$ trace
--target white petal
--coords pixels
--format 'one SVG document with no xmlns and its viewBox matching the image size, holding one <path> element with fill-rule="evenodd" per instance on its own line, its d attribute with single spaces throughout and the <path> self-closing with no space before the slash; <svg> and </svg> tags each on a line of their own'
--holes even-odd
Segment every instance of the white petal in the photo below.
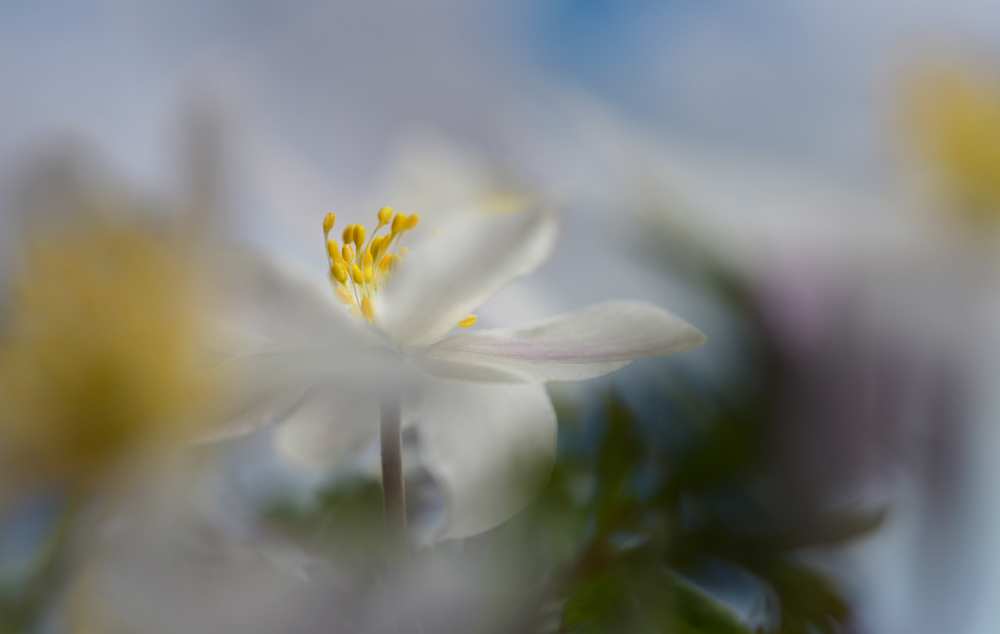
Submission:
<svg viewBox="0 0 1000 634">
<path fill-rule="evenodd" d="M 459 538 L 485 531 L 500 524 L 525 507 L 549 475 L 556 448 L 556 418 L 550 399 L 542 386 L 530 384 L 510 385 L 474 383 L 429 379 L 427 387 L 416 401 L 404 403 L 404 424 L 417 426 L 420 436 L 420 446 L 425 465 L 442 483 L 448 499 L 448 518 L 442 538 Z"/>
<path fill-rule="evenodd" d="M 690 349 L 704 342 L 705 336 L 691 325 L 666 311 L 648 304 L 633 302 L 608 302 L 565 314 L 522 328 L 489 330 L 454 335 L 430 347 L 424 354 L 423 361 L 427 369 L 440 376 L 464 377 L 468 380 L 549 381 L 581 380 L 602 375 L 621 368 L 636 358 L 666 355 Z"/>
<path fill-rule="evenodd" d="M 377 393 L 401 389 L 410 368 L 402 364 L 399 357 L 383 346 L 366 350 L 329 346 L 316 348 L 276 350 L 230 358 L 208 370 L 213 379 L 221 382 L 225 396 L 207 433 L 202 434 L 198 440 L 204 442 L 220 440 L 253 432 L 260 428 L 286 420 L 309 393 L 334 391 L 352 394 L 354 398 L 375 400 Z"/>
<path fill-rule="evenodd" d="M 364 395 L 332 389 L 312 388 L 295 411 L 275 431 L 276 446 L 281 455 L 295 465 L 317 472 L 325 472 L 358 456 L 363 450 L 374 442 L 377 435 L 379 411 L 377 401 Z"/>
<path fill-rule="evenodd" d="M 260 427 L 282 420 L 298 404 L 307 390 L 327 386 L 356 391 L 393 384 L 399 365 L 399 357 L 391 352 L 384 337 L 361 319 L 352 317 L 333 298 L 333 291 L 321 276 L 311 276 L 290 266 L 247 250 L 231 247 L 219 249 L 210 262 L 210 303 L 217 326 L 205 372 L 214 374 L 227 390 L 228 402 L 223 405 L 216 425 L 201 440 L 215 440 L 250 432 Z"/>
<path fill-rule="evenodd" d="M 427 130 L 412 131 L 401 140 L 387 169 L 384 185 L 375 189 L 383 193 L 383 200 L 404 201 L 409 208 L 420 210 L 422 221 L 445 221 L 454 214 L 475 212 L 485 198 L 496 190 L 498 185 L 494 172 L 481 156 L 445 137 Z"/>
<path fill-rule="evenodd" d="M 248 434 L 264 427 L 279 423 L 285 420 L 300 406 L 308 391 L 307 387 L 277 387 L 270 390 L 267 385 L 242 385 L 231 393 L 223 406 L 223 410 L 208 423 L 205 430 L 193 441 L 197 443 L 212 443 Z"/>
<path fill-rule="evenodd" d="M 427 345 L 438 340 L 456 326 L 459 321 L 486 301 L 491 295 L 517 277 L 533 270 L 547 257 L 554 242 L 556 230 L 554 214 L 536 209 L 527 211 L 504 213 L 478 213 L 459 216 L 436 230 L 436 234 L 409 253 L 378 298 L 377 307 L 378 323 L 393 339 L 405 345 Z"/>
<path fill-rule="evenodd" d="M 351 342 L 364 335 L 361 320 L 352 318 L 337 300 L 323 269 L 312 274 L 287 262 L 282 262 L 253 251 L 231 245 L 222 245 L 211 258 L 209 305 L 215 312 L 225 344 L 250 343 L 284 347 L 295 343 L 320 344 L 338 342 Z"/>
</svg>

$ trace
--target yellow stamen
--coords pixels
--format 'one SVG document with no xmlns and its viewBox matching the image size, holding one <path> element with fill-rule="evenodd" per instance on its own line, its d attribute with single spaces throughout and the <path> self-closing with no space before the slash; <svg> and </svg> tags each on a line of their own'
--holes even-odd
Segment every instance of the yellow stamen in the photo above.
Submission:
<svg viewBox="0 0 1000 634">
<path fill-rule="evenodd" d="M 398 235 L 403 229 L 403 228 L 406 223 L 406 215 L 402 213 L 398 213 L 394 218 L 391 225 L 391 235 L 394 236 Z"/>
<path fill-rule="evenodd" d="M 354 296 L 345 286 L 341 285 L 337 285 L 335 289 L 338 297 L 344 304 L 352 306 L 354 305 L 356 300 Z"/>
<path fill-rule="evenodd" d="M 331 260 L 335 262 L 340 260 L 340 248 L 336 240 L 330 238 L 327 242 L 327 248 L 328 256 Z"/>
<path fill-rule="evenodd" d="M 372 255 L 374 260 L 378 261 L 388 245 L 388 236 L 383 236 L 373 241 L 371 248 Z"/>
<path fill-rule="evenodd" d="M 360 314 L 370 321 L 374 321 L 374 299 L 385 280 L 397 266 L 407 250 L 401 246 L 396 252 L 391 252 L 394 243 L 398 237 L 416 227 L 420 220 L 419 215 L 397 213 L 390 207 L 381 207 L 378 212 L 378 222 L 366 243 L 366 228 L 359 224 L 348 224 L 342 231 L 343 245 L 328 236 L 336 220 L 335 216 L 331 211 L 324 219 L 324 231 L 326 235 L 326 247 L 329 260 L 329 275 L 339 299 L 350 307 L 354 314 Z M 470 316 L 460 322 L 470 327 L 475 321 L 475 316 Z M 377 235 L 382 227 L 390 225 L 390 235 Z"/>
<path fill-rule="evenodd" d="M 364 317 L 370 322 L 374 320 L 374 307 L 371 298 L 366 296 L 362 299 L 361 306 L 361 310 Z"/>
<path fill-rule="evenodd" d="M 338 283 L 343 284 L 347 282 L 348 276 L 348 271 L 346 265 L 342 262 L 337 261 L 331 267 L 330 273 Z"/>
<path fill-rule="evenodd" d="M 469 328 L 476 324 L 479 318 L 474 314 L 470 314 L 458 322 L 458 326 L 462 328 Z"/>
<path fill-rule="evenodd" d="M 394 267 L 395 263 L 398 258 L 395 254 L 390 254 L 381 258 L 379 265 L 379 269 L 384 272 L 390 272 Z"/>
<path fill-rule="evenodd" d="M 364 283 L 364 276 L 362 271 L 357 264 L 352 264 L 350 270 L 351 277 L 353 281 L 356 285 L 360 285 Z"/>
<path fill-rule="evenodd" d="M 362 268 L 364 276 L 365 283 L 369 283 L 373 281 L 374 277 L 373 264 L 373 258 L 372 253 L 369 251 L 363 255 L 363 264 Z"/>
</svg>

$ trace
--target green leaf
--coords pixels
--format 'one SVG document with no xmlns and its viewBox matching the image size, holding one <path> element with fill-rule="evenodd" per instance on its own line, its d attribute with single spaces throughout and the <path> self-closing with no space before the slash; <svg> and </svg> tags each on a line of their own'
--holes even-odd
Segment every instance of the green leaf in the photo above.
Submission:
<svg viewBox="0 0 1000 634">
<path fill-rule="evenodd" d="M 336 550 L 339 561 L 354 561 L 362 571 L 369 567 L 373 558 L 380 558 L 387 555 L 384 526 L 381 488 L 379 482 L 368 479 L 358 479 L 347 481 L 337 481 L 327 486 L 307 505 L 280 500 L 267 508 L 264 514 L 264 520 L 285 533 L 311 547 L 322 549 Z"/>
<path fill-rule="evenodd" d="M 810 626 L 822 632 L 834 632 L 833 625 L 844 624 L 850 615 L 850 606 L 840 593 L 833 580 L 819 572 L 797 562 L 787 562 L 775 566 L 767 571 L 766 578 L 773 586 L 781 601 L 782 623 L 782 633 L 809 632 Z"/>
<path fill-rule="evenodd" d="M 587 579 L 577 584 L 568 599 L 563 612 L 563 625 L 568 631 L 581 634 L 623 631 L 622 625 L 628 619 L 627 608 L 628 596 L 626 584 L 620 575 L 614 572 L 608 572 Z"/>
<path fill-rule="evenodd" d="M 631 479 L 644 455 L 644 449 L 641 437 L 638 432 L 634 417 L 618 396 L 612 396 L 607 407 L 606 430 L 597 460 L 596 473 L 598 480 L 596 507 L 598 532 L 602 534 L 615 529 L 618 521 L 626 512 L 633 500 L 629 490 Z"/>
<path fill-rule="evenodd" d="M 751 630 L 745 625 L 728 609 L 692 584 L 677 575 L 669 575 L 671 582 L 670 586 L 673 624 L 669 631 L 686 634 L 751 634 Z"/>
</svg>

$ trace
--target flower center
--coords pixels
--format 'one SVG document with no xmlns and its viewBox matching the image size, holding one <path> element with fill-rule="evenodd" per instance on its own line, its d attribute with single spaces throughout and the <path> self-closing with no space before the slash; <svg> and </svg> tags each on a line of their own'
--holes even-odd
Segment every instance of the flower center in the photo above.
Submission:
<svg viewBox="0 0 1000 634">
<path fill-rule="evenodd" d="M 406 249 L 399 244 L 403 235 L 416 227 L 421 217 L 415 213 L 409 215 L 397 212 L 392 207 L 382 207 L 377 213 L 377 222 L 370 235 L 362 224 L 348 224 L 342 232 L 342 244 L 330 235 L 336 221 L 336 216 L 332 211 L 326 214 L 323 221 L 323 228 L 329 264 L 329 276 L 338 297 L 343 303 L 370 322 L 375 320 L 374 297 L 406 255 Z M 466 329 L 477 322 L 476 315 L 468 315 L 457 324 Z M 378 235 L 383 228 L 387 228 L 387 233 Z"/>
</svg>

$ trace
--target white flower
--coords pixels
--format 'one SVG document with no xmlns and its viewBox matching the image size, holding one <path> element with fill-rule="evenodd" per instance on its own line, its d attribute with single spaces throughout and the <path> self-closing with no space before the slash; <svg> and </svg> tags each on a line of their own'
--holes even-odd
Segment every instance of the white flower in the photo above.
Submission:
<svg viewBox="0 0 1000 634">
<path fill-rule="evenodd" d="M 307 462 L 330 464 L 372 444 L 379 431 L 379 401 L 399 399 L 403 428 L 417 427 L 422 462 L 443 485 L 448 499 L 448 519 L 442 537 L 463 537 L 492 528 L 523 508 L 551 465 L 555 450 L 556 417 L 543 383 L 587 379 L 614 371 L 641 357 L 665 355 L 695 347 L 705 339 L 697 329 L 660 308 L 636 302 L 607 302 L 519 328 L 470 331 L 476 320 L 472 312 L 509 281 L 536 268 L 549 253 L 556 239 L 554 215 L 540 210 L 449 216 L 441 227 L 419 227 L 427 239 L 400 253 L 398 242 L 416 223 L 415 216 L 408 216 L 381 209 L 378 230 L 369 233 L 350 225 L 341 232 L 345 245 L 331 237 L 332 217 L 325 221 L 333 289 L 318 290 L 283 273 L 258 270 L 252 274 L 258 286 L 281 291 L 276 301 L 288 319 L 267 325 L 285 332 L 263 352 L 250 357 L 256 375 L 295 393 L 269 414 L 283 419 L 277 436 L 280 449 Z M 330 300 L 338 294 L 348 309 Z"/>
</svg>

